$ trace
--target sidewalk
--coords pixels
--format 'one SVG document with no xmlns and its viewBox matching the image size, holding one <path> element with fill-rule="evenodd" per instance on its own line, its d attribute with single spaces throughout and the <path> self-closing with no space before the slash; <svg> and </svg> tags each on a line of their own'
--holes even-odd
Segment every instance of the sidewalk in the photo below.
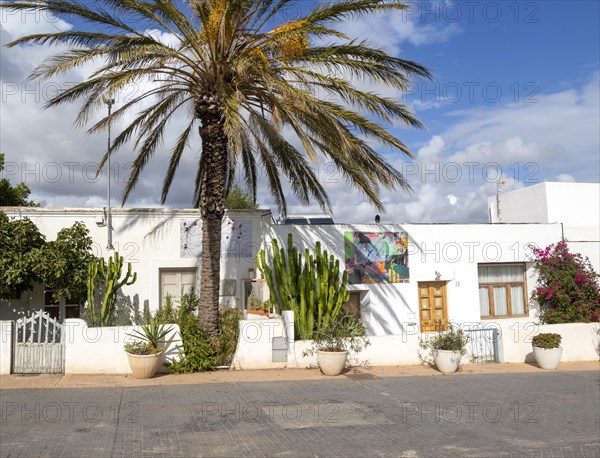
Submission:
<svg viewBox="0 0 600 458">
<path fill-rule="evenodd" d="M 337 379 L 322 375 L 318 369 L 279 369 L 277 370 L 252 370 L 236 371 L 228 370 L 189 374 L 157 374 L 154 378 L 147 380 L 139 380 L 130 375 L 116 374 L 94 375 L 72 374 L 6 375 L 0 376 L 0 389 L 59 388 L 82 387 L 115 387 L 198 384 L 215 383 L 230 383 L 316 380 Z M 355 378 L 425 376 L 459 376 L 473 374 L 530 373 L 581 371 L 600 371 L 600 361 L 590 362 L 561 362 L 557 371 L 545 371 L 534 364 L 522 363 L 474 365 L 465 365 L 455 374 L 443 374 L 425 365 L 354 368 L 338 378 Z"/>
</svg>

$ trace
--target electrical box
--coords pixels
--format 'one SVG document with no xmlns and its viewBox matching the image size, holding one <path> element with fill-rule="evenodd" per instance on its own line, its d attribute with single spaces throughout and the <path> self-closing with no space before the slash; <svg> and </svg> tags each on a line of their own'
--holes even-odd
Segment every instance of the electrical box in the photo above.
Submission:
<svg viewBox="0 0 600 458">
<path fill-rule="evenodd" d="M 287 362 L 287 345 L 285 337 L 274 337 L 272 341 L 272 362 Z"/>
</svg>

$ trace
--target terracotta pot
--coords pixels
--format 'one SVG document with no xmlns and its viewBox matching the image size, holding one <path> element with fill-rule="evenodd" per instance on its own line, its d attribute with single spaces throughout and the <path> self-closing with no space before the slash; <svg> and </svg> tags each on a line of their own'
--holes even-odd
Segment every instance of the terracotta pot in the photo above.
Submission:
<svg viewBox="0 0 600 458">
<path fill-rule="evenodd" d="M 558 367 L 562 354 L 563 348 L 556 348 L 548 349 L 534 346 L 533 351 L 536 361 L 539 367 L 543 369 L 555 369 Z"/>
<path fill-rule="evenodd" d="M 249 314 L 252 314 L 264 316 L 269 317 L 269 311 L 257 310 L 247 310 L 248 315 Z"/>
<path fill-rule="evenodd" d="M 460 352 L 445 350 L 435 350 L 435 363 L 438 370 L 443 373 L 453 373 L 457 371 L 460 363 L 461 357 Z"/>
<path fill-rule="evenodd" d="M 133 374 L 136 379 L 148 379 L 153 377 L 160 365 L 162 360 L 164 350 L 159 353 L 150 355 L 139 355 L 127 353 L 129 364 Z"/>
<path fill-rule="evenodd" d="M 348 351 L 335 352 L 316 350 L 317 358 L 320 370 L 324 375 L 335 376 L 341 374 L 345 366 L 347 358 Z"/>
</svg>

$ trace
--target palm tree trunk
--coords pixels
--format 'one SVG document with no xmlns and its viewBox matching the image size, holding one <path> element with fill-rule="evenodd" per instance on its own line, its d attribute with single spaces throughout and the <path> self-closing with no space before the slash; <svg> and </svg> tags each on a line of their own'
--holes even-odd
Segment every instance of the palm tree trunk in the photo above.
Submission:
<svg viewBox="0 0 600 458">
<path fill-rule="evenodd" d="M 202 168 L 200 198 L 199 206 L 202 220 L 202 242 L 199 317 L 200 322 L 209 338 L 219 333 L 219 299 L 220 277 L 221 233 L 221 224 L 225 209 L 226 183 L 228 167 L 228 152 L 227 138 L 224 132 L 222 112 L 214 96 L 205 96 L 197 102 L 196 113 L 201 122 L 199 130 L 202 141 Z"/>
</svg>

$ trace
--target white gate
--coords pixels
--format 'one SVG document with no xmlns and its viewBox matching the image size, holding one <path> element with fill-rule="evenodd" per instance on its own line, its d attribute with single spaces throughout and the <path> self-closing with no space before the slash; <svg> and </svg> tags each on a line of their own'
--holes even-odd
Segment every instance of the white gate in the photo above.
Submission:
<svg viewBox="0 0 600 458">
<path fill-rule="evenodd" d="M 62 325 L 46 312 L 40 310 L 35 312 L 29 317 L 25 317 L 16 321 L 13 367 L 13 373 L 62 373 L 64 369 L 64 346 L 62 339 Z"/>
</svg>

